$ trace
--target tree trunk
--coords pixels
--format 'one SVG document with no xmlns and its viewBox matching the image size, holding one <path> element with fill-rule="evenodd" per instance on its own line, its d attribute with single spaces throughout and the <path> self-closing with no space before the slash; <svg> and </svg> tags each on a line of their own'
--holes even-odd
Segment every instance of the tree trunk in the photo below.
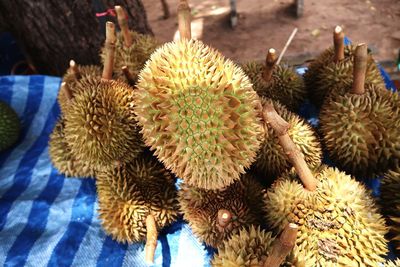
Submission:
<svg viewBox="0 0 400 267">
<path fill-rule="evenodd" d="M 17 40 L 28 60 L 41 74 L 62 75 L 68 67 L 69 60 L 73 59 L 79 64 L 100 64 L 99 51 L 104 41 L 105 22 L 109 20 L 117 23 L 116 17 L 110 16 L 97 18 L 96 13 L 103 12 L 119 4 L 125 8 L 129 17 L 129 24 L 130 28 L 142 33 L 153 34 L 148 24 L 144 8 L 140 0 L 91 0 L 85 1 L 65 0 L 61 1 L 55 0 L 14 0 L 10 1 L 0 1 L 0 29 L 10 31 Z"/>
</svg>

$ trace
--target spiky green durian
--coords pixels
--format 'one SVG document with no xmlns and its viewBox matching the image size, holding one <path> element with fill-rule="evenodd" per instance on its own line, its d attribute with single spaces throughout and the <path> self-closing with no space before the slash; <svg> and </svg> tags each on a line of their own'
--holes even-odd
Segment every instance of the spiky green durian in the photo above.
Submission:
<svg viewBox="0 0 400 267">
<path fill-rule="evenodd" d="M 151 147 L 157 157 L 172 171 L 190 185 L 208 189 L 216 189 L 225 187 L 240 177 L 255 159 L 258 150 L 263 139 L 263 130 L 261 122 L 261 105 L 260 100 L 243 71 L 232 62 L 226 59 L 217 51 L 196 40 L 182 41 L 168 43 L 156 50 L 140 74 L 134 101 L 138 122 L 143 128 L 142 132 L 146 144 Z"/>
<path fill-rule="evenodd" d="M 10 147 L 16 143 L 19 137 L 20 133 L 20 122 L 17 114 L 9 105 L 2 101 L 0 101 L 0 152 Z"/>
<path fill-rule="evenodd" d="M 296 246 L 293 251 L 296 262 L 296 266 L 302 264 L 306 266 L 377 266 L 377 262 L 383 262 L 387 251 L 387 242 L 384 236 L 387 231 L 384 220 L 380 214 L 368 190 L 363 185 L 344 173 L 330 167 L 323 166 L 314 172 L 315 177 L 319 182 L 315 191 L 306 191 L 294 172 L 289 172 L 276 181 L 266 194 L 265 204 L 267 211 L 267 222 L 276 230 L 289 223 L 296 223 L 299 227 Z"/>
<path fill-rule="evenodd" d="M 394 244 L 396 251 L 400 253 L 400 167 L 399 167 L 387 172 L 381 181 L 380 196 L 380 200 L 382 208 L 383 214 L 386 216 L 388 224 L 390 228 L 389 239 L 391 239 Z"/>
<path fill-rule="evenodd" d="M 372 177 L 377 174 L 384 172 L 400 163 L 400 137 L 399 133 L 400 121 L 400 100 L 398 94 L 378 88 L 372 85 L 367 85 L 365 93 L 361 95 L 349 93 L 333 95 L 326 101 L 321 110 L 319 118 L 320 120 L 322 140 L 333 162 L 341 169 L 356 176 L 363 177 Z M 350 90 L 351 85 L 344 87 L 345 92 Z"/>
<path fill-rule="evenodd" d="M 114 71 L 115 77 L 126 81 L 126 77 L 124 75 L 122 71 L 122 66 L 127 66 L 135 81 L 137 80 L 140 71 L 144 66 L 145 62 L 149 59 L 150 56 L 155 50 L 159 45 L 155 38 L 153 36 L 141 34 L 137 32 L 133 31 L 129 31 L 133 41 L 132 45 L 129 47 L 124 46 L 123 34 L 118 31 L 115 46 Z M 103 47 L 101 53 L 102 62 L 104 63 L 105 54 L 105 50 Z"/>
<path fill-rule="evenodd" d="M 53 165 L 59 172 L 67 176 L 78 177 L 95 177 L 95 169 L 91 166 L 84 160 L 77 160 L 72 153 L 70 148 L 65 139 L 64 130 L 64 119 L 62 116 L 57 122 L 50 136 L 49 143 L 49 155 Z"/>
<path fill-rule="evenodd" d="M 393 261 L 388 260 L 383 266 L 386 267 L 400 267 L 400 259 L 395 259 L 397 260 Z"/>
<path fill-rule="evenodd" d="M 337 63 L 334 62 L 334 49 L 331 47 L 318 56 L 315 61 L 310 64 L 303 77 L 312 103 L 319 107 L 321 106 L 326 96 L 328 96 L 333 90 L 340 94 L 344 93 L 346 91 L 339 90 L 349 85 L 351 85 L 353 81 L 353 68 L 354 54 L 356 46 L 354 45 L 347 45 L 344 50 L 345 56 L 344 60 Z M 371 55 L 369 53 L 367 63 L 366 80 L 366 84 L 370 84 L 385 88 L 385 83 L 375 62 Z"/>
<path fill-rule="evenodd" d="M 231 236 L 228 240 L 224 240 L 222 245 L 218 248 L 218 252 L 214 257 L 211 263 L 212 267 L 242 267 L 263 266 L 272 249 L 272 245 L 275 239 L 271 232 L 267 232 L 253 225 L 249 227 L 244 227 L 240 229 L 239 233 Z M 289 262 L 285 262 L 282 266 L 291 266 Z"/>
<path fill-rule="evenodd" d="M 229 186 L 220 190 L 207 190 L 183 184 L 179 193 L 179 200 L 184 219 L 188 221 L 195 235 L 203 242 L 213 247 L 217 247 L 222 241 L 228 239 L 233 234 L 237 233 L 242 226 L 257 225 L 263 224 L 265 214 L 263 206 L 263 199 L 264 191 L 260 184 L 249 174 L 246 174 Z M 227 227 L 221 227 L 218 222 L 218 214 L 219 210 L 226 210 L 230 212 L 233 219 Z"/>
<path fill-rule="evenodd" d="M 275 65 L 272 74 L 271 80 L 267 82 L 263 77 L 263 73 L 265 66 L 264 64 L 255 62 L 250 62 L 242 66 L 244 71 L 249 77 L 253 85 L 254 90 L 259 94 L 257 95 L 279 101 L 293 111 L 297 111 L 307 96 L 307 92 L 302 77 L 292 68 L 286 65 Z"/>
<path fill-rule="evenodd" d="M 86 65 L 88 66 L 80 65 L 76 65 L 77 71 L 80 73 L 78 78 L 71 68 L 67 69 L 67 70 L 63 77 L 63 82 L 65 82 L 69 89 L 73 96 L 80 87 L 81 86 L 77 86 L 81 79 L 85 79 L 87 77 L 91 79 L 101 76 L 102 70 L 100 66 L 92 65 Z M 66 113 L 68 109 L 69 101 L 65 93 L 60 89 L 58 95 L 58 101 L 62 114 Z"/>
<path fill-rule="evenodd" d="M 263 106 L 271 102 L 278 114 L 291 125 L 290 126 L 288 133 L 290 137 L 304 156 L 306 163 L 311 167 L 316 167 L 321 164 L 322 152 L 321 145 L 314 131 L 310 125 L 296 114 L 291 112 L 278 102 L 263 98 L 262 99 L 262 104 Z M 286 170 L 290 169 L 292 166 L 282 147 L 279 143 L 278 138 L 271 127 L 268 127 L 267 131 L 265 131 L 265 140 L 261 146 L 256 160 L 254 165 L 258 173 L 271 179 L 275 178 Z"/>
<path fill-rule="evenodd" d="M 128 162 L 136 157 L 143 151 L 144 147 L 133 111 L 133 89 L 123 82 L 110 80 L 105 80 L 98 78 L 90 78 L 83 79 L 77 84 L 78 90 L 74 97 L 73 104 L 69 108 L 68 112 L 65 116 L 65 136 L 73 154 L 76 156 L 77 160 L 83 160 L 97 169 L 103 166 L 110 165 L 117 161 L 124 162 Z"/>
<path fill-rule="evenodd" d="M 99 214 L 104 231 L 115 239 L 120 242 L 128 243 L 144 241 L 146 237 L 146 219 L 147 215 L 152 214 L 156 220 L 157 229 L 161 229 L 175 221 L 179 213 L 179 206 L 177 198 L 177 191 L 174 176 L 168 171 L 155 158 L 143 155 L 130 162 L 121 164 L 114 168 L 110 168 L 99 173 L 96 181 L 99 203 Z"/>
</svg>

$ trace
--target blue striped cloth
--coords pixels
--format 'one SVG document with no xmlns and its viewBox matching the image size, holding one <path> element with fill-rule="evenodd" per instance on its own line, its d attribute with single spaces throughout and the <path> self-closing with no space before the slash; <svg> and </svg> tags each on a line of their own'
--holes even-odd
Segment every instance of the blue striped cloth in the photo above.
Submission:
<svg viewBox="0 0 400 267">
<path fill-rule="evenodd" d="M 23 129 L 19 143 L 12 149 L 0 154 L 0 266 L 131 266 L 147 266 L 144 261 L 144 244 L 125 245 L 117 243 L 107 236 L 102 229 L 97 214 L 98 205 L 94 179 L 71 179 L 59 174 L 52 166 L 48 154 L 48 140 L 59 114 L 59 109 L 56 99 L 61 78 L 42 76 L 0 76 L 0 100 L 7 102 L 15 109 L 21 120 Z M 181 221 L 164 230 L 160 235 L 155 256 L 155 266 L 209 266 L 211 254 L 205 247 L 196 240 L 187 224 Z"/>
</svg>

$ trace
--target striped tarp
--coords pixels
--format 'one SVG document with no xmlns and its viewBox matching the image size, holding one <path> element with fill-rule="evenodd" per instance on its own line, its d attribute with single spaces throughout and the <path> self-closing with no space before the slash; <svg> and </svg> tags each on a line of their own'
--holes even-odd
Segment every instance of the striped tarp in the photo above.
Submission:
<svg viewBox="0 0 400 267">
<path fill-rule="evenodd" d="M 58 173 L 52 166 L 48 154 L 48 145 L 49 136 L 59 115 L 59 109 L 56 99 L 61 78 L 42 76 L 2 76 L 0 80 L 0 100 L 7 102 L 16 110 L 22 122 L 23 129 L 19 143 L 11 150 L 0 153 L 0 266 L 131 266 L 147 266 L 144 261 L 144 244 L 125 245 L 117 243 L 104 234 L 97 215 L 98 206 L 94 179 L 82 179 L 66 178 Z M 209 266 L 210 254 L 195 238 L 187 224 L 179 221 L 160 234 L 155 257 L 155 266 Z"/>
</svg>

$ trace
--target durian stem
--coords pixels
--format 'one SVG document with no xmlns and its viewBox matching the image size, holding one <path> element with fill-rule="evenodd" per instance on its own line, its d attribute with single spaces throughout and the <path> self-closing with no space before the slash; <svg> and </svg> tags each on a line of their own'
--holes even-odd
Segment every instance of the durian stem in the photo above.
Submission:
<svg viewBox="0 0 400 267">
<path fill-rule="evenodd" d="M 157 246 L 157 242 L 158 234 L 155 219 L 153 215 L 149 214 L 146 219 L 146 228 L 147 232 L 146 236 L 145 255 L 145 260 L 148 264 L 152 264 L 154 262 L 154 258 L 155 252 Z"/>
<path fill-rule="evenodd" d="M 333 37 L 335 54 L 334 59 L 335 62 L 337 63 L 344 59 L 344 33 L 341 27 L 340 26 L 336 26 L 334 30 Z"/>
<path fill-rule="evenodd" d="M 122 32 L 124 42 L 124 46 L 128 48 L 132 45 L 132 37 L 130 33 L 128 24 L 126 12 L 125 11 L 121 6 L 118 5 L 114 7 L 117 15 L 118 23 L 118 24 Z"/>
<path fill-rule="evenodd" d="M 133 76 L 129 70 L 127 66 L 124 66 L 121 68 L 128 82 L 131 86 L 134 86 L 135 84 L 135 78 L 134 80 Z"/>
<path fill-rule="evenodd" d="M 68 100 L 69 101 L 71 101 L 73 96 L 72 97 L 72 93 L 69 87 L 66 82 L 62 82 L 61 85 L 60 91 L 61 89 L 62 91 L 62 92 Z"/>
<path fill-rule="evenodd" d="M 69 67 L 71 71 L 74 75 L 77 80 L 81 78 L 81 75 L 77 65 L 75 61 L 74 60 L 70 60 L 69 65 L 71 67 Z"/>
<path fill-rule="evenodd" d="M 224 228 L 225 227 L 230 223 L 232 219 L 232 215 L 231 212 L 225 209 L 220 209 L 218 212 L 218 217 L 217 219 L 218 225 Z"/>
<path fill-rule="evenodd" d="M 180 36 L 181 39 L 185 39 L 190 40 L 191 38 L 191 11 L 189 6 L 187 0 L 180 0 L 177 11 L 178 13 L 178 25 Z"/>
<path fill-rule="evenodd" d="M 280 64 L 281 61 L 283 57 L 286 52 L 287 49 L 291 43 L 298 30 L 298 28 L 295 28 L 292 32 L 287 41 L 279 56 L 277 61 L 276 64 Z"/>
<path fill-rule="evenodd" d="M 276 53 L 275 49 L 271 48 L 268 51 L 266 58 L 265 66 L 264 70 L 262 74 L 264 81 L 268 83 L 271 79 L 275 64 L 276 64 Z"/>
<path fill-rule="evenodd" d="M 303 154 L 299 150 L 289 136 L 287 132 L 290 126 L 276 111 L 274 107 L 271 103 L 267 103 L 264 107 L 263 114 L 264 119 L 273 129 L 278 138 L 280 144 L 283 148 L 288 157 L 295 169 L 303 184 L 306 189 L 310 191 L 314 191 L 317 185 L 317 181 L 314 177 L 306 162 L 305 162 Z"/>
<path fill-rule="evenodd" d="M 353 83 L 351 91 L 351 93 L 356 94 L 363 94 L 365 91 L 365 79 L 367 64 L 367 56 L 368 52 L 367 49 L 367 45 L 364 43 L 360 43 L 362 44 L 358 44 L 355 51 L 353 69 Z"/>
<path fill-rule="evenodd" d="M 115 43 L 116 39 L 115 34 L 115 27 L 114 23 L 110 22 L 106 22 L 106 30 L 105 51 L 105 57 L 103 70 L 102 77 L 103 79 L 108 80 L 112 79 L 115 51 Z"/>
<path fill-rule="evenodd" d="M 272 245 L 272 249 L 270 254 L 264 264 L 264 267 L 279 267 L 283 262 L 287 256 L 291 251 L 295 245 L 297 237 L 298 227 L 296 224 L 290 223 L 285 227 L 279 238 L 275 239 L 274 243 Z"/>
</svg>

